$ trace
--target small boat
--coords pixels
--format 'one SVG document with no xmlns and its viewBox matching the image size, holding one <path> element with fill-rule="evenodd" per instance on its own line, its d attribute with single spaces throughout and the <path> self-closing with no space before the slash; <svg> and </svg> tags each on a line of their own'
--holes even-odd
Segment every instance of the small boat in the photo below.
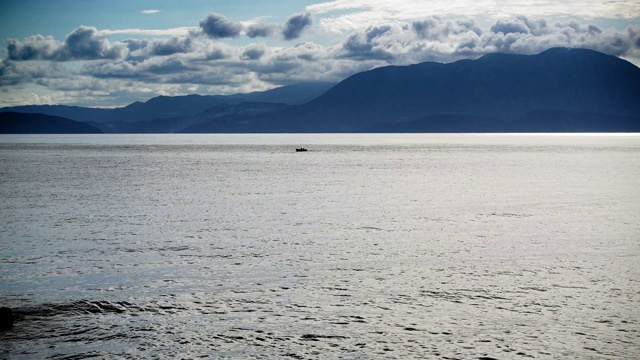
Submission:
<svg viewBox="0 0 640 360">
<path fill-rule="evenodd" d="M 295 149 L 297 153 L 298 152 L 304 152 L 308 151 L 306 148 L 302 147 L 301 148 L 297 148 Z"/>
</svg>

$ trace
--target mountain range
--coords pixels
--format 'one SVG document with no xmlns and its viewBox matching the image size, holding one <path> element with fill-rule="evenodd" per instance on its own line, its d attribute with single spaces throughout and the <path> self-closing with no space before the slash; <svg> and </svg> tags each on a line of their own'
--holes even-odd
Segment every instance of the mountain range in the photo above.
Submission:
<svg viewBox="0 0 640 360">
<path fill-rule="evenodd" d="M 4 111 L 53 115 L 91 124 L 104 132 L 117 133 L 210 133 L 338 132 L 640 132 L 640 68 L 620 58 L 585 49 L 553 48 L 536 55 L 488 54 L 474 60 L 463 60 L 446 64 L 429 62 L 406 66 L 387 66 L 356 74 L 337 84 L 323 83 L 299 84 L 262 92 L 224 96 L 204 96 L 156 97 L 144 103 L 135 103 L 118 109 L 97 109 L 62 106 L 26 106 L 0 109 Z"/>
<path fill-rule="evenodd" d="M 11 112 L 2 112 L 0 115 L 0 134 L 98 134 L 103 132 L 101 130 L 89 124 L 60 117 L 42 114 L 34 114 Z"/>
</svg>

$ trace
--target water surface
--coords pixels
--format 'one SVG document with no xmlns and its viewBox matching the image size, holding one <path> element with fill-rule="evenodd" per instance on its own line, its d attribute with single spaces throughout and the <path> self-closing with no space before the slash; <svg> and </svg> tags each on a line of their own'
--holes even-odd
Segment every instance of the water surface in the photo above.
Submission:
<svg viewBox="0 0 640 360">
<path fill-rule="evenodd" d="M 640 351 L 640 136 L 634 135 L 202 135 L 0 136 L 0 304 L 14 308 L 20 318 L 13 329 L 0 335 L 0 357 L 20 359 L 43 358 L 197 358 L 447 358 L 635 358 Z M 299 144 L 311 149 L 304 154 L 293 151 Z"/>
</svg>

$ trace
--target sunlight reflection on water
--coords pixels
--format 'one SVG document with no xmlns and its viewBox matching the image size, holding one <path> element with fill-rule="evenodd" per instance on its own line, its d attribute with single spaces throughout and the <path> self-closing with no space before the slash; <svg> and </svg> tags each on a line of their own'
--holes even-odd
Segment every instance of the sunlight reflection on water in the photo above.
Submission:
<svg viewBox="0 0 640 360">
<path fill-rule="evenodd" d="M 632 358 L 639 348 L 640 256 L 640 136 L 615 135 L 579 136 L 511 135 L 285 135 L 88 136 L 0 137 L 0 219 L 0 304 L 14 308 L 20 318 L 13 330 L 0 334 L 0 358 L 119 357 L 181 357 L 308 358 L 509 358 L 533 356 L 537 358 Z M 295 154 L 297 143 L 310 147 L 309 153 Z"/>
</svg>

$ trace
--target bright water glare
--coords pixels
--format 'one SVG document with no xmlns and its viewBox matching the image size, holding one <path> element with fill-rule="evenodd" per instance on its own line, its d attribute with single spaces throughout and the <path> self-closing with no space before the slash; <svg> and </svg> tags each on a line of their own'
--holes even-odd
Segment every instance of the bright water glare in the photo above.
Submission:
<svg viewBox="0 0 640 360">
<path fill-rule="evenodd" d="M 18 318 L 13 329 L 0 333 L 0 359 L 141 358 L 195 358 L 394 359 L 421 358 L 479 359 L 636 358 L 640 352 L 640 135 L 292 135 L 0 136 L 0 306 L 12 307 Z M 308 147 L 308 152 L 295 153 L 298 146 Z"/>
</svg>

